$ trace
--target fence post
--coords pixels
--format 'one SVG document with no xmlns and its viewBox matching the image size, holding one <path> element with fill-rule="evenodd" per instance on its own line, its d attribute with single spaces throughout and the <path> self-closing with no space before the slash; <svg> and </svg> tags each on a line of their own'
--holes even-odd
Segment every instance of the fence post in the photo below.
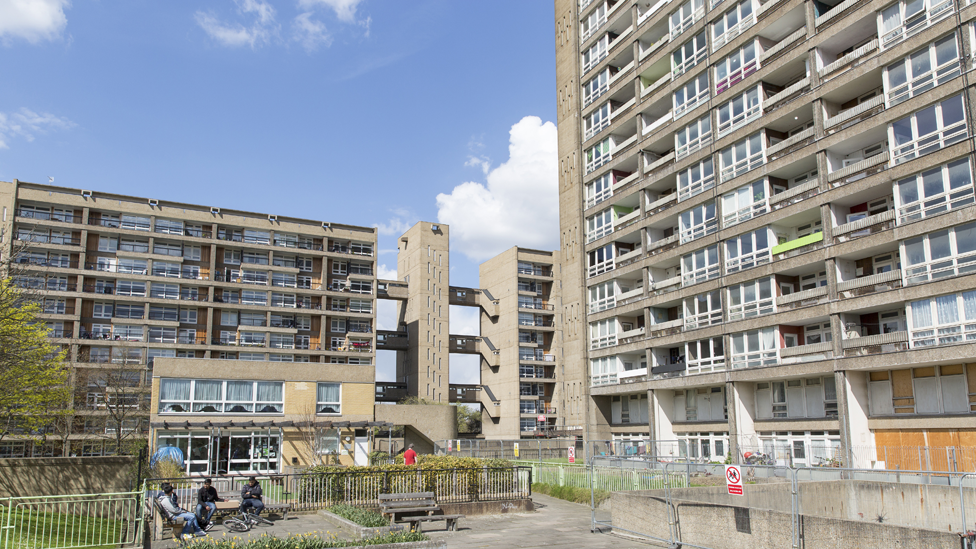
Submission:
<svg viewBox="0 0 976 549">
<path fill-rule="evenodd" d="M 565 469 L 561 463 L 558 470 L 558 485 L 561 486 L 565 486 Z"/>
<path fill-rule="evenodd" d="M 788 473 L 791 477 L 791 482 L 792 496 L 791 500 L 792 512 L 792 518 L 791 525 L 793 530 L 792 535 L 792 545 L 793 549 L 798 549 L 799 545 L 798 541 L 799 531 L 799 523 L 798 486 L 797 471 L 793 468 L 789 468 Z"/>
<path fill-rule="evenodd" d="M 594 460 L 590 460 L 590 472 L 589 476 L 591 496 L 591 533 L 596 532 L 595 511 L 595 505 L 594 482 L 595 478 L 594 471 Z"/>
</svg>

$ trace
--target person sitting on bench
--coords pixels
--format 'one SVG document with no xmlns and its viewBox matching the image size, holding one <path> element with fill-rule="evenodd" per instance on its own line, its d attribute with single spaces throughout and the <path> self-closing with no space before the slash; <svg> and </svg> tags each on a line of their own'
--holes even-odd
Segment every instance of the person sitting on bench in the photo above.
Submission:
<svg viewBox="0 0 976 549">
<path fill-rule="evenodd" d="M 211 519 L 216 510 L 216 502 L 224 500 L 219 498 L 216 489 L 212 487 L 212 483 L 211 479 L 207 478 L 198 492 L 198 502 L 196 508 L 196 513 L 199 521 L 203 526 L 204 530 L 209 531 L 213 526 Z"/>
<path fill-rule="evenodd" d="M 178 517 L 184 521 L 184 525 L 180 537 L 184 540 L 191 539 L 193 535 L 200 536 L 207 536 L 206 532 L 200 527 L 195 514 L 181 508 L 178 503 L 178 496 L 174 492 L 173 486 L 167 483 L 162 486 L 164 493 L 158 496 L 158 501 L 163 512 L 167 514 L 166 519 L 171 520 Z"/>
<path fill-rule="evenodd" d="M 261 499 L 262 495 L 262 490 L 255 477 L 252 476 L 242 490 L 241 495 L 242 500 L 241 507 L 242 512 L 248 512 L 251 507 L 255 510 L 252 512 L 258 516 L 263 509 L 264 505 Z"/>
</svg>

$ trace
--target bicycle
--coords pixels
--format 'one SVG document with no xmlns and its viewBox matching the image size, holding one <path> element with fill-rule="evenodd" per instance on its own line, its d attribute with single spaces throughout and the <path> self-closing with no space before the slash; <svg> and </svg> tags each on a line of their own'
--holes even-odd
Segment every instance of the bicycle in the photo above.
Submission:
<svg viewBox="0 0 976 549">
<path fill-rule="evenodd" d="M 254 526 L 258 524 L 271 525 L 275 523 L 258 515 L 245 510 L 241 507 L 239 516 L 232 516 L 224 519 L 223 524 L 230 530 L 236 532 L 247 532 Z"/>
</svg>

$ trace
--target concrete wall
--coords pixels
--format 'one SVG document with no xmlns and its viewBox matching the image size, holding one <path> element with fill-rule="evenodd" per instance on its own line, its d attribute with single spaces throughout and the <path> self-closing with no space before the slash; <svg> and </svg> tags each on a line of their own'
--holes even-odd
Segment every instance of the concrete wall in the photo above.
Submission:
<svg viewBox="0 0 976 549">
<path fill-rule="evenodd" d="M 897 546 L 901 548 L 958 547 L 959 539 L 955 532 L 961 530 L 958 488 L 933 485 L 918 485 L 844 480 L 844 481 L 800 482 L 800 546 L 807 549 L 846 546 L 865 548 Z M 790 482 L 779 482 L 770 484 L 748 484 L 742 497 L 728 495 L 724 486 L 672 490 L 673 509 L 676 516 L 676 529 L 682 541 L 710 547 L 737 548 L 790 547 L 792 531 Z M 612 518 L 614 526 L 664 539 L 669 539 L 668 512 L 664 490 L 614 493 L 612 497 Z M 976 493 L 967 493 L 967 509 L 976 505 Z"/>
<path fill-rule="evenodd" d="M 418 454 L 433 454 L 435 441 L 457 438 L 457 419 L 455 406 L 445 405 L 375 405 L 375 421 L 383 421 L 404 426 L 405 430 L 402 448 L 413 443 Z"/>
<path fill-rule="evenodd" d="M 0 497 L 11 497 L 124 492 L 132 489 L 136 474 L 135 467 L 138 458 L 131 456 L 122 457 L 77 457 L 0 459 Z"/>
</svg>

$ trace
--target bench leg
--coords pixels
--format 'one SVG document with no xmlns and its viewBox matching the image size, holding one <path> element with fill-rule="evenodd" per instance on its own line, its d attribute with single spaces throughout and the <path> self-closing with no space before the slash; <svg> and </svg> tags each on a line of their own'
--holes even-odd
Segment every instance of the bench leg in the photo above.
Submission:
<svg viewBox="0 0 976 549">
<path fill-rule="evenodd" d="M 416 532 L 418 533 L 422 533 L 422 521 L 415 521 L 414 523 L 416 528 Z"/>
</svg>

